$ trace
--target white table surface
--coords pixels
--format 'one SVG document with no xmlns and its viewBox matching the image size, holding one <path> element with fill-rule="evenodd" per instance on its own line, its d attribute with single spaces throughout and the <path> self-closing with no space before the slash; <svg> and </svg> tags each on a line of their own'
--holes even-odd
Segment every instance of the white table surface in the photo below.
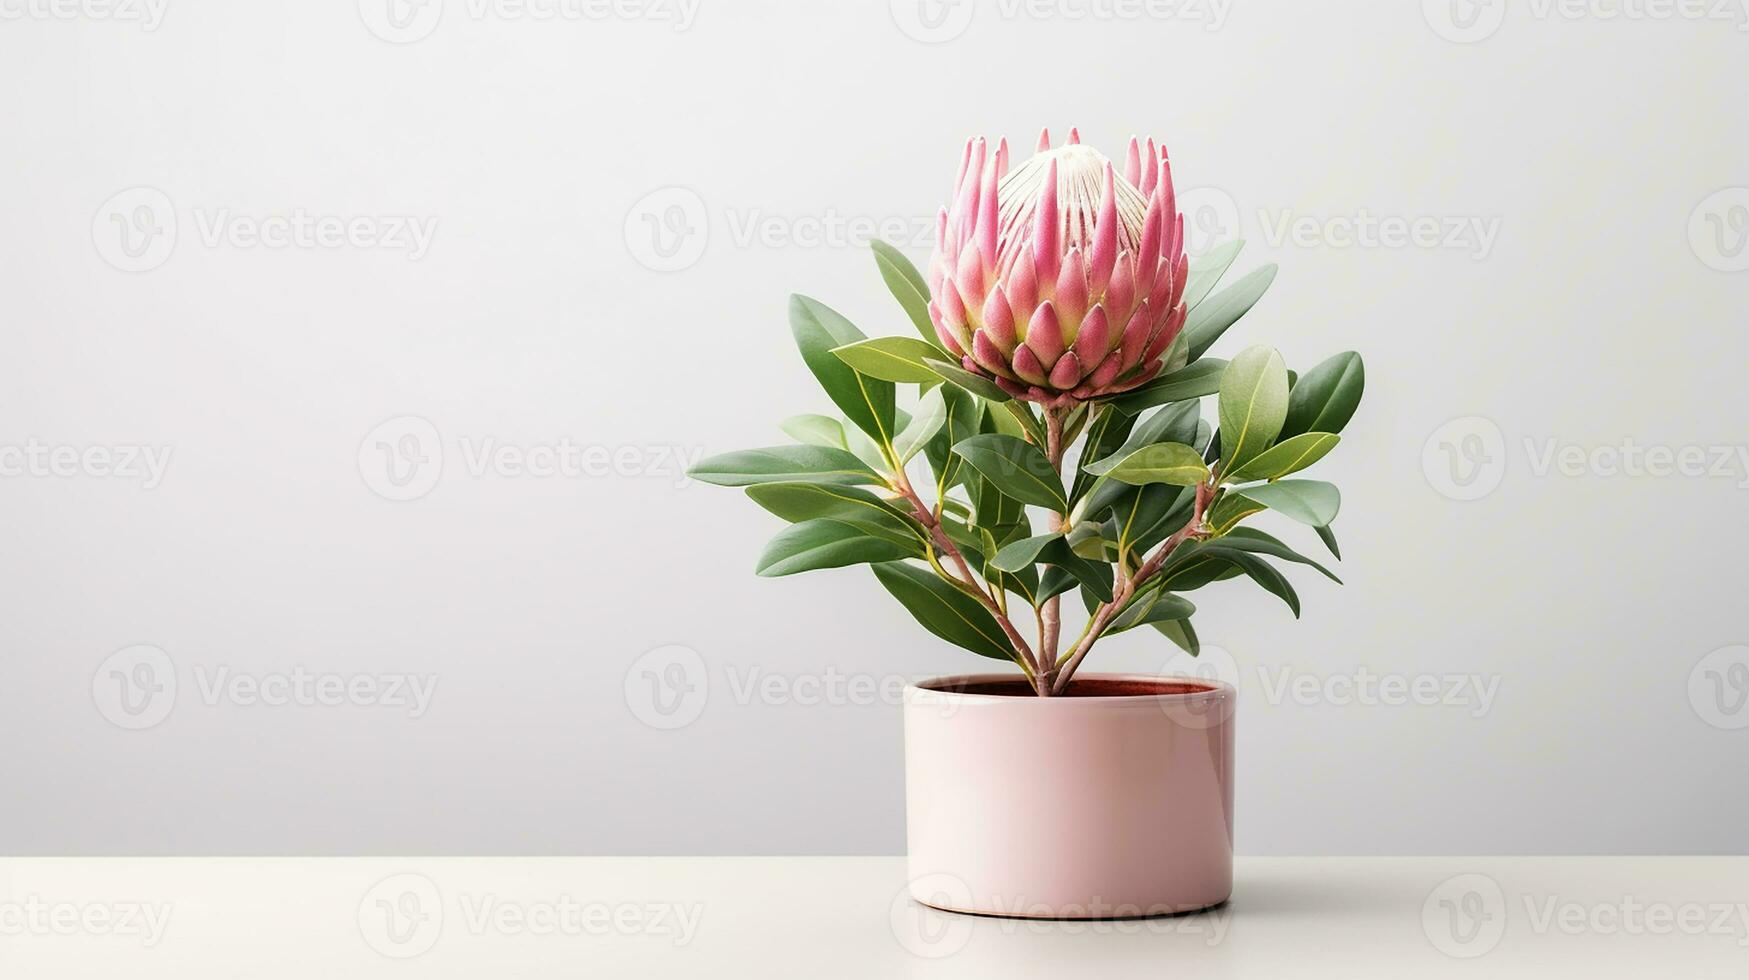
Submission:
<svg viewBox="0 0 1749 980">
<path fill-rule="evenodd" d="M 294 977 L 960 977 L 1415 977 L 1749 978 L 1749 857 L 1240 859 L 1234 900 L 1219 910 L 1179 918 L 1089 923 L 1022 921 L 950 915 L 906 901 L 904 860 L 900 858 L 0 859 L 0 978 Z"/>
</svg>

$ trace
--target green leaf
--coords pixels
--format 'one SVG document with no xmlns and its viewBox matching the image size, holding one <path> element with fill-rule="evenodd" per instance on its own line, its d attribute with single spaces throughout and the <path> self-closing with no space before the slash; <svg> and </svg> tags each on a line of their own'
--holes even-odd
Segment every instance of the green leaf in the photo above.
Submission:
<svg viewBox="0 0 1749 980">
<path fill-rule="evenodd" d="M 1219 413 L 1222 454 L 1220 469 L 1223 479 L 1266 449 L 1279 433 L 1285 416 L 1289 394 L 1285 363 L 1279 353 L 1271 348 L 1258 346 L 1249 348 L 1233 359 L 1222 375 L 1219 392 Z"/>
<path fill-rule="evenodd" d="M 864 377 L 834 354 L 833 350 L 865 339 L 863 334 L 844 317 L 817 301 L 801 295 L 793 295 L 790 304 L 790 319 L 792 332 L 806 364 L 828 395 L 853 423 L 881 446 L 889 446 L 895 429 L 895 392 L 892 383 Z"/>
<path fill-rule="evenodd" d="M 927 443 L 925 451 L 932 470 L 936 476 L 938 492 L 944 493 L 959 482 L 961 461 L 952 451 L 952 446 L 978 432 L 982 408 L 974 396 L 956 386 L 944 385 L 937 387 L 945 407 L 944 423 L 934 437 Z"/>
<path fill-rule="evenodd" d="M 747 487 L 745 493 L 758 504 L 777 516 L 793 523 L 817 519 L 828 519 L 850 524 L 888 540 L 907 545 L 914 540 L 924 540 L 923 532 L 903 511 L 872 493 L 856 487 L 806 483 L 766 483 Z"/>
<path fill-rule="evenodd" d="M 689 476 L 702 482 L 733 487 L 782 482 L 812 482 L 850 484 L 870 484 L 882 482 L 880 477 L 853 454 L 843 450 L 817 446 L 781 446 L 733 452 L 710 457 L 694 465 L 688 472 Z"/>
<path fill-rule="evenodd" d="M 1194 363 L 1111 400 L 1108 404 L 1132 416 L 1160 405 L 1213 394 L 1219 390 L 1220 380 L 1227 365 L 1227 361 L 1211 358 Z"/>
<path fill-rule="evenodd" d="M 1150 624 L 1156 630 L 1169 638 L 1177 645 L 1194 657 L 1200 655 L 1200 644 L 1199 639 L 1189 619 L 1155 622 Z"/>
<path fill-rule="evenodd" d="M 1319 460 L 1334 448 L 1340 440 L 1339 436 L 1325 432 L 1309 432 L 1288 438 L 1253 458 L 1227 478 L 1237 482 L 1247 482 L 1257 480 L 1275 480 L 1306 468 Z"/>
<path fill-rule="evenodd" d="M 892 562 L 871 566 L 881 583 L 912 615 L 928 631 L 946 641 L 986 657 L 1004 660 L 1015 660 L 1014 654 L 1000 626 L 984 606 L 968 595 L 943 581 L 933 573 L 904 562 Z"/>
<path fill-rule="evenodd" d="M 1190 356 L 1193 362 L 1201 357 L 1224 332 L 1249 311 L 1267 290 L 1276 276 L 1277 268 L 1273 263 L 1250 272 L 1230 286 L 1201 303 L 1188 316 L 1184 331 L 1189 336 Z"/>
<path fill-rule="evenodd" d="M 916 413 L 894 441 L 894 451 L 900 462 L 901 466 L 915 456 L 943 427 L 947 420 L 947 408 L 941 388 L 937 387 L 926 391 L 920 399 Z"/>
<path fill-rule="evenodd" d="M 1210 542 L 1211 547 L 1235 549 L 1274 557 L 1312 567 L 1334 582 L 1341 584 L 1341 579 L 1321 564 L 1297 552 L 1275 537 L 1254 528 L 1241 527 Z"/>
<path fill-rule="evenodd" d="M 1286 603 L 1297 618 L 1300 614 L 1300 604 L 1297 594 L 1285 577 L 1264 559 L 1248 551 L 1220 546 L 1218 540 L 1204 543 L 1194 542 L 1183 545 L 1151 583 L 1153 588 L 1184 591 L 1227 577 L 1217 571 L 1220 565 L 1227 565 L 1250 577 Z"/>
<path fill-rule="evenodd" d="M 1245 499 L 1300 522 L 1316 527 L 1329 524 L 1337 515 L 1340 505 L 1340 493 L 1334 485 L 1322 481 L 1302 480 L 1284 480 L 1276 482 L 1230 490 L 1227 496 Z"/>
<path fill-rule="evenodd" d="M 896 248 L 881 240 L 870 242 L 882 277 L 889 290 L 899 302 L 923 339 L 940 351 L 933 324 L 928 313 L 929 294 L 926 281 L 909 259 Z"/>
<path fill-rule="evenodd" d="M 802 414 L 785 419 L 780 425 L 783 432 L 803 444 L 840 449 L 848 449 L 843 426 L 839 421 L 828 416 L 813 414 Z"/>
<path fill-rule="evenodd" d="M 834 348 L 831 352 L 860 374 L 884 381 L 902 383 L 925 383 L 937 381 L 939 377 L 923 363 L 925 358 L 938 358 L 943 353 L 939 348 L 914 338 L 891 336 L 873 338 Z"/>
<path fill-rule="evenodd" d="M 1320 539 L 1333 556 L 1339 560 L 1341 556 L 1337 540 L 1334 535 L 1332 528 L 1327 524 L 1319 525 L 1314 528 Z"/>
<path fill-rule="evenodd" d="M 1364 388 L 1364 366 L 1360 355 L 1354 352 L 1344 352 L 1324 361 L 1306 373 L 1292 389 L 1282 435 L 1289 436 L 1310 432 L 1338 433 L 1352 417 L 1361 399 Z"/>
<path fill-rule="evenodd" d="M 921 548 L 909 548 L 892 541 L 872 536 L 852 525 L 830 520 L 809 520 L 788 527 L 769 542 L 759 559 L 755 570 L 760 577 L 778 577 L 812 570 L 842 567 L 855 564 L 889 562 L 920 554 Z"/>
<path fill-rule="evenodd" d="M 1080 465 L 1070 491 L 1070 500 L 1079 501 L 1095 484 L 1095 475 L 1086 472 L 1087 464 L 1100 460 L 1118 451 L 1126 442 L 1135 425 L 1135 417 L 1107 405 L 1100 407 L 1089 427 L 1080 458 Z"/>
<path fill-rule="evenodd" d="M 1243 240 L 1235 240 L 1223 244 L 1191 261 L 1183 302 L 1188 309 L 1193 310 L 1203 301 L 1230 267 L 1245 244 Z"/>
<path fill-rule="evenodd" d="M 1240 521 L 1267 509 L 1264 505 L 1250 500 L 1237 491 L 1229 490 L 1223 494 L 1208 511 L 1206 523 L 1217 534 L 1224 534 L 1236 526 Z"/>
<path fill-rule="evenodd" d="M 991 561 L 991 565 L 1000 570 L 1010 572 L 1018 572 L 1035 564 L 1048 545 L 1063 538 L 1063 534 L 1058 532 L 1050 534 L 1026 538 L 1009 544 L 1000 549 Z"/>
<path fill-rule="evenodd" d="M 1022 502 L 1048 508 L 1060 513 L 1067 512 L 1069 508 L 1059 477 L 1044 454 L 1035 446 L 1016 437 L 1000 434 L 987 434 L 972 437 L 954 446 L 954 452 L 961 456 L 1004 494 Z"/>
<path fill-rule="evenodd" d="M 1189 619 L 1196 611 L 1196 607 L 1190 600 L 1163 590 L 1153 590 L 1135 598 L 1111 621 L 1105 632 L 1109 634 L 1120 633 L 1144 624 Z"/>
<path fill-rule="evenodd" d="M 1199 454 L 1190 446 L 1179 443 L 1161 443 L 1144 447 L 1115 462 L 1101 462 L 1089 467 L 1089 471 L 1129 485 L 1165 484 L 1177 486 L 1195 486 L 1207 481 L 1209 473 Z"/>
<path fill-rule="evenodd" d="M 942 379 L 988 401 L 998 403 L 1010 401 L 1011 397 L 992 381 L 967 371 L 957 365 L 935 358 L 928 358 L 923 362 L 933 373 Z"/>
</svg>

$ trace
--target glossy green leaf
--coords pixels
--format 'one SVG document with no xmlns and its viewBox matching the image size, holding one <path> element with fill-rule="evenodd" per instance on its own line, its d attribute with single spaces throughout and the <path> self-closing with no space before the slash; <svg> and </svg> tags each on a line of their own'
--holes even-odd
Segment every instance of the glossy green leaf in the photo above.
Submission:
<svg viewBox="0 0 1749 980">
<path fill-rule="evenodd" d="M 1109 404 L 1121 411 L 1135 415 L 1154 407 L 1172 402 L 1214 394 L 1219 390 L 1221 378 L 1227 365 L 1226 361 L 1212 358 L 1198 361 L 1125 394 L 1112 399 Z"/>
<path fill-rule="evenodd" d="M 1209 294 L 1232 265 L 1244 245 L 1244 240 L 1235 240 L 1220 245 L 1190 262 L 1189 273 L 1183 301 L 1187 309 L 1194 310 Z"/>
<path fill-rule="evenodd" d="M 1165 484 L 1177 486 L 1195 486 L 1206 481 L 1209 475 L 1208 469 L 1194 448 L 1180 443 L 1161 443 L 1143 447 L 1116 461 L 1094 464 L 1090 471 L 1119 482 L 1132 485 Z"/>
<path fill-rule="evenodd" d="M 941 351 L 928 311 L 929 295 L 926 281 L 909 259 L 896 248 L 881 240 L 876 240 L 871 243 L 881 276 L 889 290 L 901 305 L 917 331 L 929 345 Z"/>
<path fill-rule="evenodd" d="M 1334 582 L 1341 584 L 1341 579 L 1323 565 L 1299 553 L 1273 536 L 1254 528 L 1242 527 L 1209 542 L 1212 548 L 1229 548 L 1274 557 L 1308 566 L 1316 570 Z"/>
<path fill-rule="evenodd" d="M 986 434 L 972 437 L 956 445 L 954 450 L 1004 494 L 1022 502 L 1048 508 L 1060 513 L 1068 511 L 1068 503 L 1057 474 L 1041 450 L 1035 446 L 1015 437 L 1001 434 Z"/>
<path fill-rule="evenodd" d="M 1310 432 L 1339 433 L 1352 417 L 1361 399 L 1364 389 L 1364 363 L 1356 352 L 1344 352 L 1322 362 L 1306 373 L 1292 389 L 1286 418 L 1282 432 L 1284 437 Z"/>
<path fill-rule="evenodd" d="M 924 383 L 938 381 L 938 375 L 924 364 L 924 358 L 938 358 L 942 352 L 939 348 L 914 338 L 898 336 L 888 336 L 864 340 L 832 349 L 832 353 L 860 374 L 884 381 L 900 383 Z"/>
<path fill-rule="evenodd" d="M 802 444 L 848 450 L 843 424 L 836 419 L 819 414 L 802 414 L 785 419 L 780 425 L 783 432 Z"/>
<path fill-rule="evenodd" d="M 817 519 L 828 519 L 850 524 L 881 537 L 904 544 L 924 538 L 922 530 L 899 507 L 859 487 L 806 483 L 768 483 L 746 487 L 745 493 L 758 504 L 777 516 L 793 523 Z"/>
<path fill-rule="evenodd" d="M 1010 401 L 1011 397 L 992 381 L 967 371 L 958 365 L 934 358 L 927 358 L 924 362 L 927 367 L 940 378 L 988 401 L 998 403 Z"/>
<path fill-rule="evenodd" d="M 1253 458 L 1227 478 L 1236 482 L 1248 482 L 1256 480 L 1275 480 L 1306 468 L 1321 459 L 1339 443 L 1341 437 L 1327 432 L 1312 432 L 1301 434 L 1285 439 Z"/>
<path fill-rule="evenodd" d="M 982 604 L 929 571 L 904 562 L 893 562 L 871 566 L 881 583 L 911 614 L 928 631 L 944 640 L 983 656 L 1004 660 L 1013 660 L 1014 656 L 1006 637 L 996 620 Z"/>
<path fill-rule="evenodd" d="M 1194 657 L 1200 655 L 1200 641 L 1189 619 L 1152 622 L 1151 626 Z"/>
<path fill-rule="evenodd" d="M 1221 449 L 1220 471 L 1224 479 L 1268 448 L 1280 431 L 1286 412 L 1289 393 L 1284 360 L 1277 350 L 1257 345 L 1244 351 L 1230 362 L 1222 376 L 1219 391 L 1219 410 Z"/>
<path fill-rule="evenodd" d="M 756 564 L 757 575 L 764 577 L 778 577 L 813 570 L 842 567 L 855 564 L 889 562 L 917 555 L 921 550 L 869 534 L 856 526 L 831 520 L 809 520 L 788 527 L 769 542 Z"/>
<path fill-rule="evenodd" d="M 894 441 L 894 450 L 901 466 L 915 456 L 944 426 L 947 420 L 947 408 L 941 387 L 928 389 L 922 396 L 915 413 Z"/>
<path fill-rule="evenodd" d="M 1059 532 L 1022 539 L 1002 548 L 990 562 L 994 567 L 1003 571 L 1014 572 L 1030 567 L 1038 561 L 1040 553 L 1044 551 L 1048 545 L 1063 538 L 1063 534 Z"/>
<path fill-rule="evenodd" d="M 1337 515 L 1340 505 L 1340 493 L 1334 485 L 1322 481 L 1302 480 L 1285 480 L 1277 482 L 1235 489 L 1228 492 L 1228 497 L 1240 497 L 1300 522 L 1316 527 L 1329 524 Z"/>
<path fill-rule="evenodd" d="M 1300 601 L 1293 587 L 1281 573 L 1257 554 L 1237 548 L 1221 547 L 1218 540 L 1209 542 L 1190 542 L 1182 545 L 1159 575 L 1149 583 L 1152 588 L 1179 591 L 1186 591 L 1227 577 L 1220 566 L 1228 566 L 1248 576 L 1287 604 L 1297 618 L 1300 613 Z"/>
<path fill-rule="evenodd" d="M 1267 290 L 1276 276 L 1277 268 L 1273 263 L 1253 271 L 1201 303 L 1188 316 L 1184 330 L 1189 338 L 1190 358 L 1194 361 L 1200 358 L 1220 336 L 1251 309 Z"/>
<path fill-rule="evenodd" d="M 1332 555 L 1339 560 L 1341 559 L 1340 549 L 1332 528 L 1328 524 L 1316 526 L 1314 529 L 1322 542 Z"/>
<path fill-rule="evenodd" d="M 1150 623 L 1189 619 L 1196 611 L 1195 605 L 1188 599 L 1163 590 L 1152 590 L 1131 601 L 1110 623 L 1105 632 L 1109 634 L 1120 633 L 1136 627 Z"/>
<path fill-rule="evenodd" d="M 1095 475 L 1086 472 L 1085 465 L 1103 459 L 1118 451 L 1126 442 L 1135 425 L 1136 417 L 1107 405 L 1099 408 L 1088 429 L 1080 458 L 1080 463 L 1070 491 L 1070 501 L 1078 501 L 1091 489 L 1096 479 Z"/>
<path fill-rule="evenodd" d="M 819 446 L 781 446 L 732 452 L 709 457 L 694 465 L 687 473 L 691 478 L 716 485 L 737 487 L 757 484 L 801 481 L 849 484 L 869 484 L 882 482 L 881 478 L 854 455 L 846 451 Z"/>
<path fill-rule="evenodd" d="M 961 459 L 951 451 L 953 445 L 978 433 L 983 408 L 971 394 L 956 386 L 942 385 L 935 389 L 943 400 L 945 414 L 942 426 L 926 445 L 925 452 L 932 470 L 936 476 L 938 492 L 943 493 L 960 482 Z"/>
<path fill-rule="evenodd" d="M 832 352 L 837 348 L 856 343 L 866 338 L 857 328 L 837 312 L 809 297 L 794 294 L 789 305 L 792 333 L 805 362 L 828 395 L 853 423 L 880 446 L 889 446 L 895 430 L 895 392 L 892 383 L 862 376 Z"/>
</svg>

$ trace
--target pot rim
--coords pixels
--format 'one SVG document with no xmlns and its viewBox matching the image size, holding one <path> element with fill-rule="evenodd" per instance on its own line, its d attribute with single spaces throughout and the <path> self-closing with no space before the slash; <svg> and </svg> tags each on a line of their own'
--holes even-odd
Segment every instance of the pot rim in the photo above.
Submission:
<svg viewBox="0 0 1749 980">
<path fill-rule="evenodd" d="M 1161 703 L 1190 704 L 1207 701 L 1236 701 L 1237 690 L 1226 681 L 1180 674 L 1117 673 L 1088 672 L 1076 674 L 1074 679 L 1148 683 L 1183 683 L 1197 685 L 1203 689 L 1195 691 L 1057 698 L 1000 694 L 971 694 L 951 689 L 957 686 L 992 682 L 1011 683 L 1025 678 L 1020 674 L 992 673 L 947 675 L 907 684 L 904 690 L 905 703 L 1002 704 L 1066 704 L 1085 709 L 1096 706 L 1127 707 L 1141 704 L 1156 705 Z"/>
</svg>

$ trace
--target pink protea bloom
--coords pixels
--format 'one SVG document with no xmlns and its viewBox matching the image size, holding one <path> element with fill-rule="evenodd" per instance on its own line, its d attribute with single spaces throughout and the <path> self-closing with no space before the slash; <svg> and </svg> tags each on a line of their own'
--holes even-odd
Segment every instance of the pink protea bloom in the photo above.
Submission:
<svg viewBox="0 0 1749 980">
<path fill-rule="evenodd" d="M 1185 324 L 1183 298 L 1188 272 L 1182 218 L 1177 209 L 1166 150 L 1131 138 L 1122 178 L 1104 155 L 1082 143 L 1073 129 L 1065 146 L 1051 148 L 1048 130 L 1041 134 L 1035 155 L 1010 172 L 1006 139 L 991 153 L 982 137 L 970 141 L 964 151 L 952 205 L 938 215 L 937 248 L 927 276 L 932 298 L 928 308 L 940 340 L 970 371 L 990 378 L 1012 395 L 1054 408 L 1119 393 L 1145 383 L 1160 373 L 1164 355 Z"/>
</svg>

